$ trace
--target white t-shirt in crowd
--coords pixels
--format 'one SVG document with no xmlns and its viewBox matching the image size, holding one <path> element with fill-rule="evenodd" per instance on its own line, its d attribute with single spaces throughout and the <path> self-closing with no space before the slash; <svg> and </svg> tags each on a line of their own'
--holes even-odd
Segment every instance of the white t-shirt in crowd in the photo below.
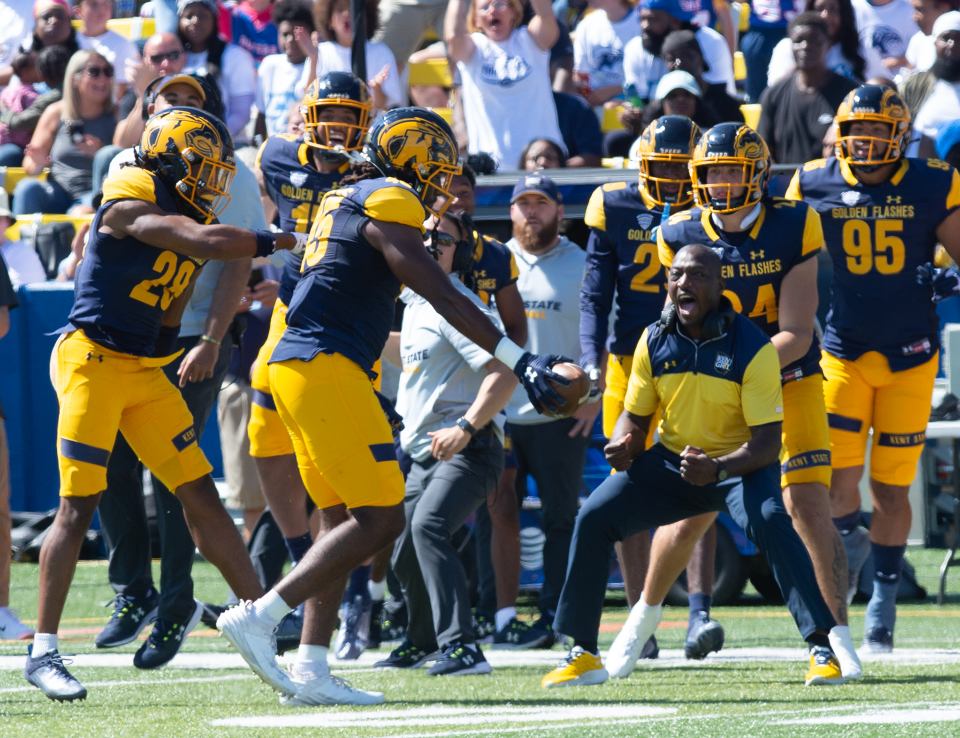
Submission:
<svg viewBox="0 0 960 738">
<path fill-rule="evenodd" d="M 8 67 L 24 42 L 29 40 L 35 26 L 33 11 L 33 0 L 5 0 L 0 3 L 0 67 Z"/>
<path fill-rule="evenodd" d="M 526 27 L 519 27 L 503 42 L 494 42 L 481 33 L 472 33 L 475 51 L 470 59 L 457 65 L 462 81 L 465 118 L 469 140 L 468 153 L 488 152 L 497 160 L 501 171 L 516 171 L 522 149 L 531 141 L 542 138 L 554 141 L 565 151 L 552 92 L 549 70 L 549 50 L 540 50 Z"/>
<path fill-rule="evenodd" d="M 634 7 L 626 16 L 616 23 L 611 23 L 605 11 L 597 10 L 584 17 L 577 26 L 574 44 L 574 71 L 587 78 L 586 80 L 592 90 L 611 85 L 623 86 L 624 82 L 623 62 L 624 58 L 624 48 L 629 41 L 640 34 L 639 13 Z"/>
<path fill-rule="evenodd" d="M 920 30 L 913 18 L 913 5 L 907 0 L 893 0 L 885 5 L 879 6 L 871 4 L 868 0 L 852 0 L 862 45 L 876 49 L 882 58 L 896 58 L 905 55 L 909 40 Z"/>
<path fill-rule="evenodd" d="M 247 116 L 255 98 L 256 88 L 256 72 L 253 57 L 248 51 L 234 44 L 227 44 L 221 56 L 220 75 L 217 79 L 224 105 L 226 118 L 236 143 L 245 142 L 243 131 L 229 125 L 230 119 L 233 113 L 231 99 L 246 98 Z M 187 53 L 187 61 L 182 73 L 187 74 L 197 73 L 208 74 L 207 66 L 208 52 L 204 51 L 197 53 Z M 238 110 L 236 118 L 241 114 Z"/>
<path fill-rule="evenodd" d="M 844 56 L 840 44 L 834 44 L 828 51 L 826 59 L 826 66 L 837 74 L 859 81 L 863 81 L 876 77 L 893 78 L 892 74 L 883 64 L 878 51 L 874 48 L 861 46 L 860 50 L 865 62 L 864 75 L 862 80 L 856 80 L 853 63 Z M 791 75 L 796 69 L 792 48 L 792 41 L 788 38 L 783 38 L 774 48 L 768 70 L 768 86 L 771 86 Z"/>
<path fill-rule="evenodd" d="M 402 104 L 403 94 L 395 58 L 393 52 L 383 43 L 369 41 L 365 44 L 366 58 L 366 66 L 368 81 L 380 73 L 384 66 L 389 66 L 388 76 L 383 86 L 387 107 L 395 107 Z M 316 77 L 319 78 L 330 72 L 352 72 L 351 47 L 342 46 L 335 42 L 321 42 L 318 47 L 318 55 Z M 300 81 L 297 85 L 295 92 L 298 99 L 302 99 L 306 89 L 307 68 L 305 67 Z"/>
<path fill-rule="evenodd" d="M 295 87 L 302 74 L 305 64 L 301 63 L 296 65 L 290 63 L 284 53 L 267 55 L 262 61 L 258 70 L 255 103 L 257 110 L 265 116 L 267 135 L 273 135 L 287 132 L 287 122 L 289 109 L 297 102 Z"/>
<path fill-rule="evenodd" d="M 636 36 L 625 46 L 624 61 L 625 83 L 636 85 L 638 96 L 644 99 L 653 98 L 657 84 L 662 76 L 667 72 L 666 66 L 659 56 L 654 56 L 643 47 L 641 36 Z M 732 56 L 726 41 L 718 32 L 710 28 L 701 28 L 696 31 L 696 37 L 708 68 L 703 77 L 706 82 L 713 84 L 725 84 L 728 94 L 736 95 Z"/>
<path fill-rule="evenodd" d="M 960 83 L 953 84 L 937 79 L 932 91 L 917 113 L 912 126 L 914 132 L 935 138 L 940 128 L 947 124 L 960 119 Z"/>
<path fill-rule="evenodd" d="M 930 69 L 936 60 L 936 55 L 935 40 L 934 36 L 925 34 L 921 31 L 917 31 L 909 41 L 906 53 L 906 58 L 916 71 L 926 71 Z"/>
<path fill-rule="evenodd" d="M 28 284 L 47 281 L 47 277 L 39 257 L 34 249 L 19 240 L 15 241 L 4 240 L 0 248 L 0 255 L 5 263 L 11 281 L 14 288 Z"/>
<path fill-rule="evenodd" d="M 109 29 L 99 36 L 87 36 L 78 30 L 76 37 L 78 44 L 81 49 L 94 51 L 105 59 L 113 66 L 116 82 L 121 83 L 128 83 L 126 60 L 139 58 L 139 54 L 135 45 L 131 41 Z"/>
</svg>

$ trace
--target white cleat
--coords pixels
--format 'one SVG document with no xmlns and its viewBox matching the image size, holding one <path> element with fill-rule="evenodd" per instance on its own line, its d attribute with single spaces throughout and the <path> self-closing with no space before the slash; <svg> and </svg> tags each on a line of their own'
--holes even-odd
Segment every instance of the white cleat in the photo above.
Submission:
<svg viewBox="0 0 960 738">
<path fill-rule="evenodd" d="M 616 678 L 626 678 L 631 674 L 646 643 L 656 630 L 662 617 L 662 604 L 652 607 L 646 605 L 641 597 L 640 601 L 632 608 L 627 619 L 611 647 L 606 658 L 606 667 L 610 676 Z"/>
<path fill-rule="evenodd" d="M 279 666 L 276 659 L 276 627 L 269 627 L 256 616 L 252 601 L 241 601 L 239 605 L 222 612 L 217 621 L 217 629 L 233 645 L 255 673 L 269 686 L 275 690 L 287 695 L 294 695 L 297 691 L 297 687 L 287 674 Z"/>
<path fill-rule="evenodd" d="M 838 660 L 844 679 L 849 680 L 861 679 L 863 673 L 862 666 L 851 638 L 849 626 L 838 626 L 832 628 L 828 635 L 831 647 Z"/>
<path fill-rule="evenodd" d="M 368 706 L 382 704 L 386 701 L 383 693 L 366 691 L 353 688 L 347 681 L 330 673 L 318 674 L 308 671 L 301 671 L 297 662 L 291 669 L 292 680 L 297 689 L 294 696 L 281 695 L 280 700 L 281 705 L 293 707 L 343 705 Z"/>
</svg>

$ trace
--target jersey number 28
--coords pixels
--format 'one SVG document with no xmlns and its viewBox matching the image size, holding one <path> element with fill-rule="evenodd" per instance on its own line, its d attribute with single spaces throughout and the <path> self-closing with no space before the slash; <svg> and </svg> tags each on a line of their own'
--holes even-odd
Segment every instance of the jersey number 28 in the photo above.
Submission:
<svg viewBox="0 0 960 738">
<path fill-rule="evenodd" d="M 166 310 L 175 298 L 179 296 L 189 283 L 196 267 L 192 261 L 186 259 L 177 270 L 178 257 L 174 252 L 164 251 L 158 257 L 153 267 L 153 271 L 159 273 L 159 277 L 144 280 L 135 286 L 129 296 L 154 308 L 159 301 L 162 310 Z M 160 295 L 153 291 L 157 287 L 161 288 Z"/>
</svg>

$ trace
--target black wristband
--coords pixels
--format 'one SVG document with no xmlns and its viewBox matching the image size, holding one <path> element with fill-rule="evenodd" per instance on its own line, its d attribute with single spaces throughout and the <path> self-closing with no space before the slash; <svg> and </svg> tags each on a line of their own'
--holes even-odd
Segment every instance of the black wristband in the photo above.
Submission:
<svg viewBox="0 0 960 738">
<path fill-rule="evenodd" d="M 464 417 L 462 417 L 456 422 L 456 426 L 460 428 L 466 432 L 472 437 L 476 436 L 478 430 Z"/>
<path fill-rule="evenodd" d="M 256 245 L 257 249 L 254 258 L 270 256 L 276 251 L 276 234 L 272 232 L 264 230 L 253 230 L 256 240 Z"/>
</svg>

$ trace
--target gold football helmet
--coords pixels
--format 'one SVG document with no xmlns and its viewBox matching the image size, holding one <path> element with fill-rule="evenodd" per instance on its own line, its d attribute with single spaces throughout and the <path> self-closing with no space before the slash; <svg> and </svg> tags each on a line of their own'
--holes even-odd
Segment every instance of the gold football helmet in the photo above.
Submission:
<svg viewBox="0 0 960 738">
<path fill-rule="evenodd" d="M 895 90 L 879 85 L 863 85 L 850 92 L 839 106 L 835 120 L 836 143 L 835 154 L 838 159 L 857 166 L 879 166 L 897 161 L 904 153 L 910 128 L 911 117 L 909 109 Z M 889 124 L 889 135 L 881 138 L 870 136 L 850 136 L 851 123 L 858 121 L 869 121 Z M 852 145 L 855 140 L 870 142 L 866 156 L 855 154 Z M 885 143 L 885 150 L 881 153 L 874 152 L 877 143 Z"/>
<path fill-rule="evenodd" d="M 409 181 L 413 175 L 414 181 L 409 182 L 420 196 L 427 210 L 439 218 L 455 198 L 449 189 L 453 176 L 463 173 L 458 158 L 458 148 L 451 127 L 435 112 L 421 108 L 410 107 L 390 110 L 377 120 L 371 130 L 364 149 L 364 157 L 385 176 Z M 437 208 L 436 201 L 442 197 L 444 203 Z"/>
<path fill-rule="evenodd" d="M 307 89 L 300 108 L 304 123 L 304 142 L 313 147 L 326 151 L 338 153 L 361 150 L 368 129 L 373 108 L 372 98 L 366 84 L 350 72 L 332 72 L 314 80 Z M 322 108 L 328 106 L 344 107 L 354 110 L 358 116 L 356 124 L 319 121 Z M 339 140 L 345 130 L 347 139 Z"/>
<path fill-rule="evenodd" d="M 768 148 L 762 137 L 753 129 L 743 124 L 735 123 L 720 123 L 705 132 L 696 147 L 689 166 L 696 204 L 717 213 L 731 212 L 757 202 L 765 195 L 770 175 L 770 157 Z M 740 185 L 719 186 L 727 193 L 716 197 L 709 194 L 707 180 L 707 169 L 712 166 L 738 166 L 742 168 L 743 176 L 741 181 L 745 191 L 735 197 L 731 195 L 733 188 Z M 718 185 L 709 185 L 717 190 Z"/>
<path fill-rule="evenodd" d="M 230 201 L 229 188 L 236 169 L 232 137 L 224 124 L 209 113 L 196 108 L 172 107 L 156 115 L 147 122 L 139 144 L 135 149 L 135 159 L 138 166 L 157 175 L 174 196 L 181 213 L 202 222 L 209 222 L 219 216 Z"/>
<path fill-rule="evenodd" d="M 655 120 L 642 132 L 638 148 L 640 184 L 650 198 L 662 208 L 668 204 L 682 208 L 687 207 L 693 198 L 690 178 L 676 179 L 657 177 L 651 173 L 651 162 L 689 162 L 702 135 L 700 128 L 686 116 L 668 115 Z M 676 185 L 680 189 L 675 193 L 671 194 L 662 189 L 664 185 Z"/>
</svg>

